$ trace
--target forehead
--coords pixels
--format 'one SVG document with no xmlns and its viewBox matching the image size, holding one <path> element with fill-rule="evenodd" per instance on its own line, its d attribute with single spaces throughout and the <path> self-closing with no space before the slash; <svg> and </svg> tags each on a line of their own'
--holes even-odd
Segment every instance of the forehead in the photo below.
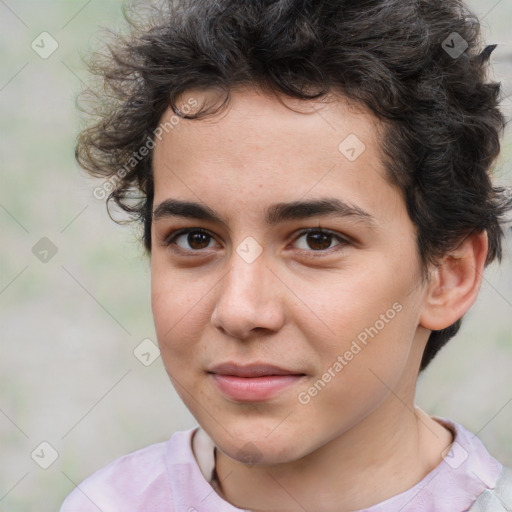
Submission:
<svg viewBox="0 0 512 512">
<path fill-rule="evenodd" d="M 355 204 L 368 211 L 374 210 L 380 201 L 397 202 L 398 191 L 388 183 L 382 159 L 380 143 L 383 127 L 379 120 L 366 109 L 340 96 L 332 95 L 323 100 L 299 100 L 268 95 L 251 88 L 239 88 L 232 91 L 227 108 L 217 115 L 199 120 L 178 119 L 156 142 L 153 163 L 155 183 L 154 205 L 170 197 L 215 204 L 215 209 L 234 205 L 240 208 L 263 212 L 267 204 L 295 200 L 307 195 L 311 199 L 334 195 L 348 203 Z M 176 106 L 210 104 L 212 94 L 191 91 L 182 96 Z M 169 109 L 160 120 L 162 126 L 174 115 Z"/>
<path fill-rule="evenodd" d="M 344 96 L 332 94 L 320 100 L 301 100 L 280 95 L 276 96 L 248 86 L 239 86 L 231 90 L 229 103 L 218 114 L 198 120 L 188 120 L 179 118 L 169 109 L 162 117 L 160 125 L 165 125 L 166 121 L 172 120 L 163 134 L 166 147 L 180 146 L 187 138 L 201 139 L 201 147 L 207 148 L 212 154 L 227 149 L 230 144 L 231 158 L 243 157 L 246 151 L 252 148 L 264 149 L 267 157 L 273 149 L 281 150 L 283 155 L 288 148 L 298 149 L 302 156 L 309 156 L 317 161 L 324 153 L 327 158 L 331 154 L 333 149 L 339 151 L 339 144 L 350 134 L 357 136 L 370 151 L 377 149 L 382 124 L 364 105 L 351 101 Z M 212 91 L 191 91 L 182 95 L 176 103 L 185 113 L 195 111 L 205 105 L 210 105 L 219 100 L 219 95 Z M 186 157 L 195 157 L 187 154 Z"/>
</svg>

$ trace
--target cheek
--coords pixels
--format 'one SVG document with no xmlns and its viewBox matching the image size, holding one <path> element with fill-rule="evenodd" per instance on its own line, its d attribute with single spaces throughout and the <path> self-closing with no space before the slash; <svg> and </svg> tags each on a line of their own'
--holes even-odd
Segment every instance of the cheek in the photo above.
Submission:
<svg viewBox="0 0 512 512">
<path fill-rule="evenodd" d="M 346 431 L 362 420 L 385 401 L 393 389 L 397 389 L 407 367 L 415 331 L 414 320 L 415 311 L 395 303 L 382 311 L 388 323 L 376 316 L 377 320 L 370 314 L 356 320 L 346 316 L 339 323 L 339 336 L 333 336 L 327 341 L 321 341 L 321 346 L 317 347 L 317 353 L 321 353 L 320 370 L 302 391 L 298 398 L 301 407 L 317 419 L 312 428 L 320 434 L 325 431 L 332 432 Z M 353 326 L 343 329 L 341 322 L 351 325 L 351 321 L 361 326 L 356 328 Z"/>
<path fill-rule="evenodd" d="M 210 287 L 200 278 L 192 279 L 190 273 L 181 271 L 173 271 L 158 262 L 152 262 L 151 277 L 151 301 L 156 334 L 165 361 L 166 354 L 173 354 L 173 360 L 191 353 L 195 342 L 200 339 L 205 319 L 205 308 L 207 304 L 207 293 Z"/>
<path fill-rule="evenodd" d="M 349 269 L 345 272 L 334 274 L 314 285 L 302 283 L 299 295 L 308 297 L 308 304 L 314 312 L 295 316 L 301 330 L 318 357 L 319 380 L 328 382 L 329 391 L 323 392 L 319 404 L 325 400 L 325 410 L 331 410 L 335 404 L 349 408 L 357 408 L 357 404 L 377 404 L 388 392 L 386 385 L 392 388 L 398 381 L 407 365 L 419 320 L 420 293 L 413 292 L 416 281 L 414 269 L 403 268 L 401 274 L 389 266 L 389 262 L 377 262 L 368 268 Z"/>
<path fill-rule="evenodd" d="M 301 328 L 315 338 L 314 333 L 321 334 L 320 339 L 331 340 L 327 345 L 338 349 L 340 340 L 348 341 L 355 338 L 362 333 L 362 339 L 367 329 L 376 328 L 381 333 L 393 331 L 406 317 L 414 313 L 415 298 L 412 292 L 415 281 L 405 268 L 401 276 L 386 262 L 373 262 L 373 265 L 359 265 L 318 275 L 314 280 L 307 280 L 296 279 L 290 286 L 298 297 L 304 297 L 303 303 L 296 306 L 302 310 L 302 315 L 296 314 L 295 318 L 301 324 Z"/>
</svg>

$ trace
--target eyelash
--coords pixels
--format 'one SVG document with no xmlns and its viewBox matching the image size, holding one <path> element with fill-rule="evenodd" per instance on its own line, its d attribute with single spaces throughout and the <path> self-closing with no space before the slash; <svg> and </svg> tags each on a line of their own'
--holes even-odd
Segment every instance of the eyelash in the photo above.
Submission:
<svg viewBox="0 0 512 512">
<path fill-rule="evenodd" d="M 312 233 L 318 233 L 332 235 L 333 239 L 337 240 L 339 244 L 331 248 L 320 250 L 299 250 L 302 252 L 308 257 L 314 258 L 323 256 L 340 250 L 345 246 L 351 243 L 349 240 L 339 235 L 332 231 L 322 228 L 306 228 L 308 229 L 301 230 L 293 240 L 295 242 L 305 235 Z M 208 249 L 192 250 L 182 249 L 174 243 L 178 237 L 192 233 L 200 233 L 208 236 L 214 239 L 215 237 L 205 229 L 201 228 L 186 228 L 171 232 L 171 233 L 164 238 L 164 245 L 168 247 L 175 245 L 172 249 L 175 253 L 186 255 L 190 255 L 190 253 L 200 253 Z"/>
</svg>

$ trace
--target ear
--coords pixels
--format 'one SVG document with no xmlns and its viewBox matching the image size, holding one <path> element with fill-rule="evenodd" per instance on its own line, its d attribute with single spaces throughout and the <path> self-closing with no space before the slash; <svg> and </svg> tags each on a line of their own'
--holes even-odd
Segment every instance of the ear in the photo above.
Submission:
<svg viewBox="0 0 512 512">
<path fill-rule="evenodd" d="M 470 234 L 456 249 L 446 254 L 442 259 L 438 267 L 434 269 L 431 275 L 431 280 L 427 286 L 427 290 L 420 319 L 420 325 L 431 330 L 440 330 L 448 327 L 459 319 L 468 311 L 475 301 L 480 289 L 488 248 L 488 239 L 486 231 Z"/>
</svg>

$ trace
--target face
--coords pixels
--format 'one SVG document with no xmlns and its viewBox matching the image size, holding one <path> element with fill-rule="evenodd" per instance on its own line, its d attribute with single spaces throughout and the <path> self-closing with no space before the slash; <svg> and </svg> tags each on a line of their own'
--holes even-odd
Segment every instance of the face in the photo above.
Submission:
<svg viewBox="0 0 512 512">
<path fill-rule="evenodd" d="M 154 154 L 155 189 L 151 263 L 153 315 L 164 365 L 179 395 L 200 424 L 224 453 L 240 462 L 250 460 L 268 463 L 291 462 L 311 453 L 351 429 L 387 403 L 391 390 L 404 381 L 413 388 L 421 354 L 419 320 L 425 295 L 416 243 L 416 231 L 408 216 L 402 194 L 387 181 L 379 150 L 380 125 L 375 117 L 342 98 L 329 102 L 286 100 L 292 111 L 274 98 L 246 87 L 234 90 L 229 108 L 218 116 L 197 121 L 180 119 L 157 143 Z M 202 94 L 187 93 L 182 104 L 202 103 Z M 165 113 L 162 123 L 173 114 Z"/>
</svg>

